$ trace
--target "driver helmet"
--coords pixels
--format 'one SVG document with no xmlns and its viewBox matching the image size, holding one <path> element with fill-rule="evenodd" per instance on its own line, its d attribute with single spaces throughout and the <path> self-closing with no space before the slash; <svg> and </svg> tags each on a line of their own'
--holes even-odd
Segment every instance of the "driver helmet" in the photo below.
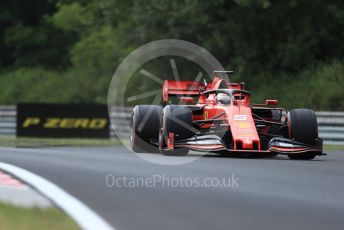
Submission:
<svg viewBox="0 0 344 230">
<path fill-rule="evenodd" d="M 216 98 L 217 104 L 223 104 L 225 105 L 230 104 L 230 96 L 226 94 L 222 93 L 218 93 L 220 94 L 217 94 Z"/>
</svg>

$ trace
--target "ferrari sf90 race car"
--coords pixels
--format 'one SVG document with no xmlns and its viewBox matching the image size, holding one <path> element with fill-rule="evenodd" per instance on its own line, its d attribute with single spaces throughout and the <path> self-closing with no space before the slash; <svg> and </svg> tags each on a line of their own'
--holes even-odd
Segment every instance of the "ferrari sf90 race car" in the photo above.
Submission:
<svg viewBox="0 0 344 230">
<path fill-rule="evenodd" d="M 165 155 L 176 156 L 186 155 L 191 150 L 211 152 L 223 155 L 272 156 L 279 154 L 287 155 L 291 159 L 299 159 L 308 160 L 312 159 L 317 155 L 322 155 L 322 140 L 318 136 L 317 120 L 314 112 L 306 108 L 289 110 L 277 107 L 277 100 L 266 100 L 264 104 L 250 104 L 250 92 L 245 90 L 245 84 L 228 82 L 215 74 L 220 71 L 214 71 L 215 76 L 210 83 L 202 82 L 165 80 L 163 84 L 161 105 L 138 105 L 134 107 L 131 119 L 131 147 L 134 152 L 160 152 Z"/>
</svg>

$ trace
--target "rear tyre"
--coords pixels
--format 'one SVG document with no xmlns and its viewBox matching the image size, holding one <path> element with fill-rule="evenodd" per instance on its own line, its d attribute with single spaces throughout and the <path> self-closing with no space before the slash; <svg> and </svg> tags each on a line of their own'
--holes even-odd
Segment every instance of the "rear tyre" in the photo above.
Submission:
<svg viewBox="0 0 344 230">
<path fill-rule="evenodd" d="M 317 120 L 315 115 L 313 111 L 308 109 L 294 109 L 289 112 L 287 120 L 288 126 L 289 138 L 295 141 L 309 145 L 315 145 L 318 137 L 318 131 Z M 310 160 L 316 157 L 316 153 L 310 152 L 306 152 L 308 153 L 292 154 L 287 155 L 290 159 L 301 160 Z"/>
<path fill-rule="evenodd" d="M 139 105 L 134 107 L 132 114 L 131 123 L 131 134 L 130 141 L 132 150 L 137 153 L 159 153 L 158 140 L 159 140 L 160 118 L 162 114 L 163 109 L 161 106 L 149 105 Z"/>
<path fill-rule="evenodd" d="M 174 133 L 174 141 L 185 139 L 190 137 L 194 134 L 191 130 L 192 124 L 192 111 L 188 107 L 169 105 L 164 108 L 162 119 L 162 124 L 160 136 L 159 140 L 160 144 L 160 150 L 162 154 L 170 156 L 182 156 L 187 155 L 189 150 L 184 148 L 177 148 L 173 150 L 166 150 L 168 139 L 169 133 Z"/>
</svg>

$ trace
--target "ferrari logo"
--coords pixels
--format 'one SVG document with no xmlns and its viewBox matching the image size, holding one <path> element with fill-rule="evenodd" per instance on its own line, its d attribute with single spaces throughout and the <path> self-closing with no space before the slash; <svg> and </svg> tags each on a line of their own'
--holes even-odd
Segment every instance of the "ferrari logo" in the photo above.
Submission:
<svg viewBox="0 0 344 230">
<path fill-rule="evenodd" d="M 204 119 L 207 120 L 208 120 L 208 114 L 207 110 L 204 114 Z"/>
</svg>

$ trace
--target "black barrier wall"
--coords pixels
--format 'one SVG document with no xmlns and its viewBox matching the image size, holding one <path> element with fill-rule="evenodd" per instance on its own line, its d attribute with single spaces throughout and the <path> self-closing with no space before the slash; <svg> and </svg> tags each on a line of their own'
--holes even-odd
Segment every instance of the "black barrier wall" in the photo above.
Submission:
<svg viewBox="0 0 344 230">
<path fill-rule="evenodd" d="M 30 104 L 26 103 L 17 105 L 17 136 L 36 137 L 76 137 L 99 138 L 109 138 L 109 120 L 107 105 L 93 104 L 88 105 L 84 104 Z"/>
</svg>

